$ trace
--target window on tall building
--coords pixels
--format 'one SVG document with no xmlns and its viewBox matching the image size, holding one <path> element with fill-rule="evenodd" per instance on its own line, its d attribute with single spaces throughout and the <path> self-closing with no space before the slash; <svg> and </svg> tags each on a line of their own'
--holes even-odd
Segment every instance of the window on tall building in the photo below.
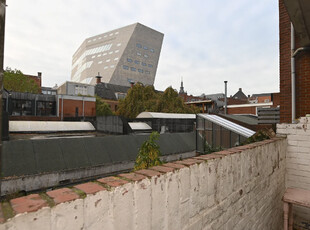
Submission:
<svg viewBox="0 0 310 230">
<path fill-rule="evenodd" d="M 128 70 L 129 68 L 129 66 L 125 65 L 123 65 L 123 69 Z"/>
<path fill-rule="evenodd" d="M 136 60 L 135 61 L 134 60 L 135 64 L 140 64 L 140 61 Z"/>
<path fill-rule="evenodd" d="M 141 56 L 141 53 L 137 52 L 137 55 L 140 56 Z"/>
<path fill-rule="evenodd" d="M 138 69 L 138 72 L 143 73 L 143 70 L 142 69 Z"/>
<path fill-rule="evenodd" d="M 139 48 L 142 48 L 142 45 L 138 43 L 135 45 Z"/>
<path fill-rule="evenodd" d="M 148 67 L 152 68 L 154 66 L 152 64 L 148 64 Z"/>
<path fill-rule="evenodd" d="M 151 72 L 146 70 L 145 73 L 147 74 L 151 74 L 149 73 Z"/>
<path fill-rule="evenodd" d="M 148 50 L 148 47 L 144 46 L 143 48 L 144 50 Z"/>
<path fill-rule="evenodd" d="M 133 63 L 133 60 L 129 58 L 127 58 L 127 61 L 131 63 L 132 61 Z"/>
<path fill-rule="evenodd" d="M 106 62 L 110 62 L 110 59 L 107 59 Z"/>
<path fill-rule="evenodd" d="M 121 46 L 121 43 L 118 43 L 117 45 L 118 47 Z"/>
<path fill-rule="evenodd" d="M 147 64 L 143 62 L 142 63 L 141 62 L 142 66 L 147 66 Z"/>
<path fill-rule="evenodd" d="M 116 50 L 115 53 L 118 53 L 119 51 L 120 50 Z"/>
<path fill-rule="evenodd" d="M 143 55 L 145 56 L 143 57 L 148 58 L 148 55 L 146 54 Z"/>
<path fill-rule="evenodd" d="M 129 68 L 132 70 L 130 71 L 136 71 L 136 68 L 134 67 Z"/>
<path fill-rule="evenodd" d="M 154 53 L 154 49 L 150 49 L 150 52 Z"/>
</svg>

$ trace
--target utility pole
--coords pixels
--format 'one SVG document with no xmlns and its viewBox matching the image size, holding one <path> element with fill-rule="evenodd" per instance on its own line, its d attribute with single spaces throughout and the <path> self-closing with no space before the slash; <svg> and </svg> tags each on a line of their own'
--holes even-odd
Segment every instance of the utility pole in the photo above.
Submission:
<svg viewBox="0 0 310 230">
<path fill-rule="evenodd" d="M 2 195 L 1 187 L 2 183 L 2 170 L 3 172 L 2 161 L 3 157 L 2 156 L 2 128 L 3 130 L 2 123 L 2 114 L 3 110 L 2 107 L 3 87 L 3 78 L 4 72 L 3 68 L 4 56 L 4 48 L 5 28 L 5 20 L 6 4 L 6 0 L 0 0 L 0 195 Z"/>
</svg>

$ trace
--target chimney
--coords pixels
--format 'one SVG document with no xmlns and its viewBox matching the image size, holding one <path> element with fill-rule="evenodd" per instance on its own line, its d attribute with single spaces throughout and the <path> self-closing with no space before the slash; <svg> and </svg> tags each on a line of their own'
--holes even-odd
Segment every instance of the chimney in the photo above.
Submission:
<svg viewBox="0 0 310 230">
<path fill-rule="evenodd" d="M 42 72 L 38 72 L 38 77 L 41 78 L 42 74 Z"/>
<path fill-rule="evenodd" d="M 103 77 L 100 76 L 100 72 L 98 72 L 98 75 L 96 77 L 96 84 L 102 83 L 101 82 L 101 78 Z"/>
<path fill-rule="evenodd" d="M 224 109 L 225 116 L 227 113 L 227 81 L 224 81 L 225 87 L 225 97 L 224 101 L 225 105 L 225 111 Z"/>
<path fill-rule="evenodd" d="M 238 90 L 242 92 L 242 88 L 238 88 L 240 89 Z"/>
</svg>

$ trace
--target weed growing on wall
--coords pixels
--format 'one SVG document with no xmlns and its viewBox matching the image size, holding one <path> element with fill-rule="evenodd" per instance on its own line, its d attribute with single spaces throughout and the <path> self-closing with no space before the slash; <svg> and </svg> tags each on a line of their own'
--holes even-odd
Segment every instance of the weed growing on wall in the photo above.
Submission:
<svg viewBox="0 0 310 230">
<path fill-rule="evenodd" d="M 138 155 L 135 162 L 134 170 L 146 169 L 153 166 L 160 165 L 162 164 L 160 157 L 161 154 L 159 145 L 155 142 L 159 137 L 159 133 L 157 132 L 152 132 L 148 140 L 145 141 L 140 148 L 139 151 Z"/>
</svg>

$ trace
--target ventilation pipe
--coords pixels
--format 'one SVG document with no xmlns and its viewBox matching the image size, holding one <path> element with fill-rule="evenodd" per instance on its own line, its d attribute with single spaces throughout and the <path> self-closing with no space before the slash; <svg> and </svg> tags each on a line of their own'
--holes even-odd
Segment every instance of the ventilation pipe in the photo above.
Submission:
<svg viewBox="0 0 310 230">
<path fill-rule="evenodd" d="M 227 81 L 224 81 L 225 85 L 225 116 L 227 113 Z"/>
</svg>

